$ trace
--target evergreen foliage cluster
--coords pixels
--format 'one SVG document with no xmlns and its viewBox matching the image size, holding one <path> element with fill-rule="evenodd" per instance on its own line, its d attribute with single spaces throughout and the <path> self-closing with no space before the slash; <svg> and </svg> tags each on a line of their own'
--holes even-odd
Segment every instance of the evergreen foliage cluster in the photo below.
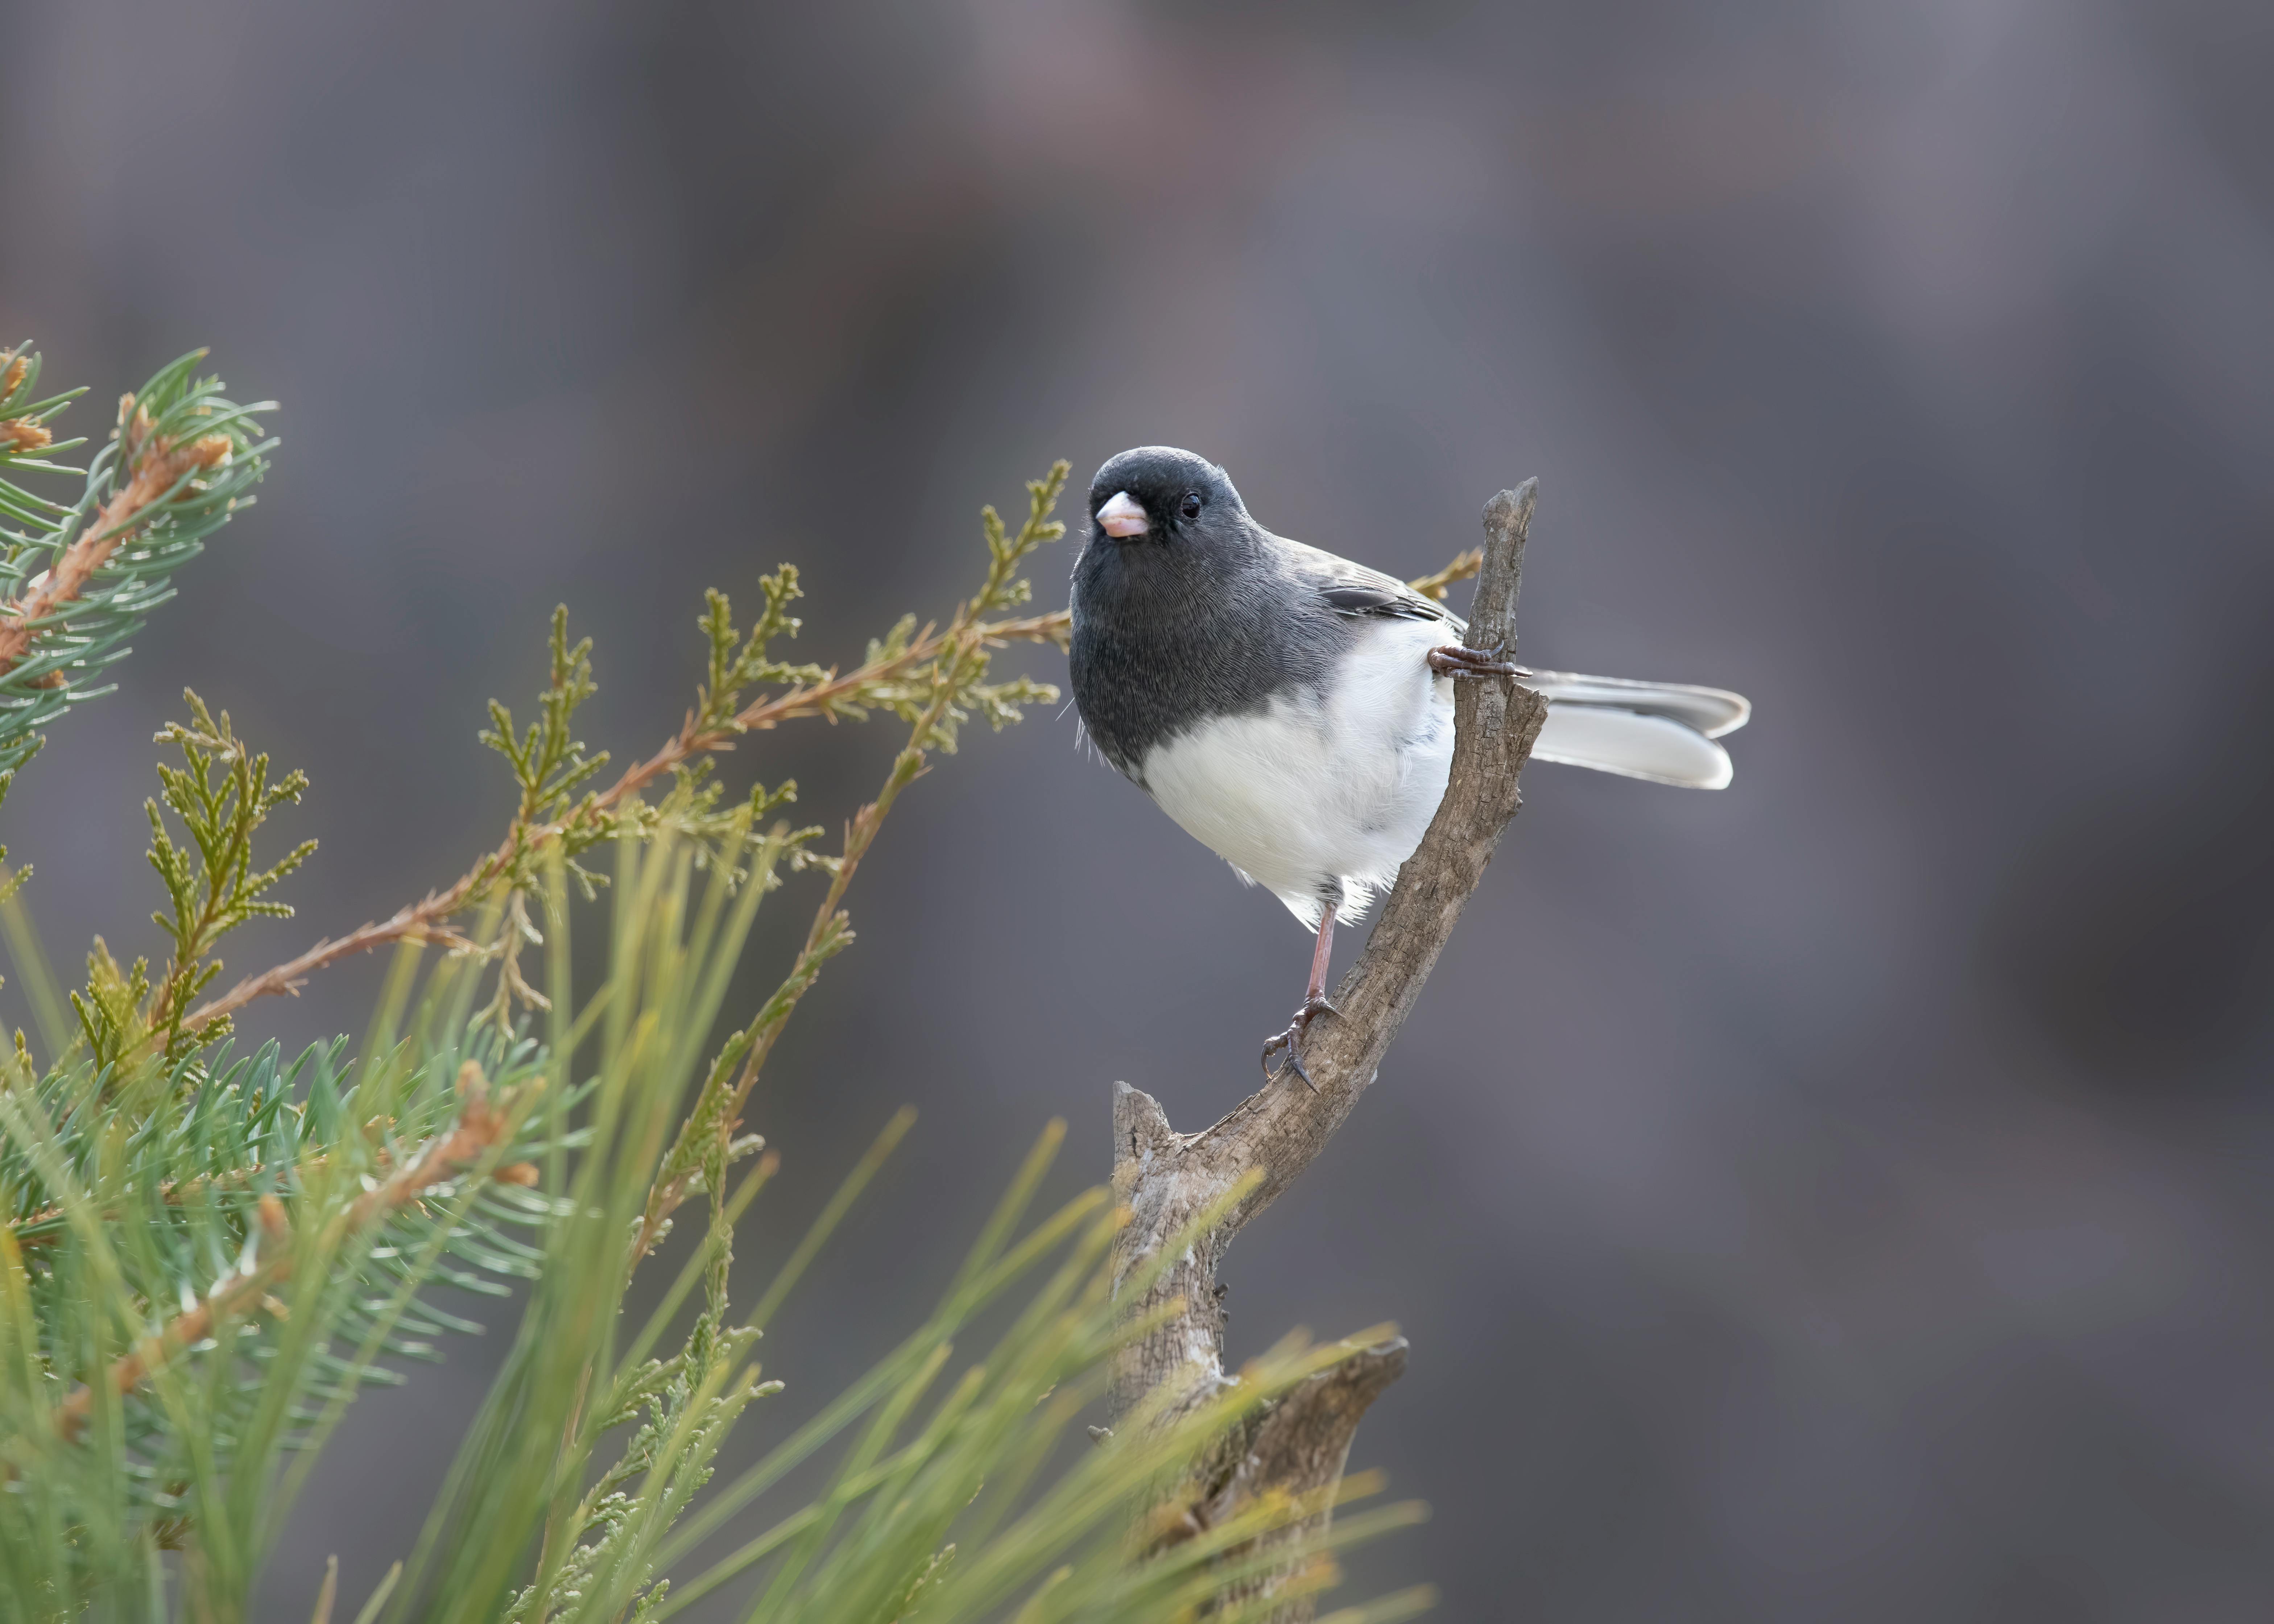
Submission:
<svg viewBox="0 0 2274 1624">
<path fill-rule="evenodd" d="M 1359 1344 L 1284 1342 L 1198 1413 L 1074 1445 L 1111 1351 L 1142 1327 L 1117 1314 L 1105 1256 L 1121 1215 L 1095 1190 L 1036 1222 L 1028 1212 L 1063 1132 L 1050 1125 L 919 1327 L 879 1363 L 727 1482 L 712 1481 L 725 1439 L 779 1389 L 755 1358 L 763 1332 L 910 1123 L 897 1116 L 749 1307 L 731 1275 L 737 1228 L 778 1164 L 742 1116 L 776 1040 L 826 962 L 853 940 L 847 892 L 898 799 L 973 719 L 1000 728 L 1054 690 L 1027 677 L 991 680 L 992 652 L 1010 641 L 1064 641 L 1064 615 L 1027 615 L 1026 560 L 1058 537 L 1063 462 L 1033 483 L 1016 529 L 986 510 L 982 583 L 937 623 L 900 619 L 848 673 L 785 658 L 799 582 L 784 565 L 747 631 L 715 590 L 699 618 L 704 674 L 679 730 L 618 776 L 577 737 L 577 709 L 595 690 L 591 649 L 557 612 L 534 720 L 493 703 L 485 733 L 520 791 L 504 837 L 449 885 L 210 998 L 223 937 L 248 918 L 290 914 L 271 893 L 315 848 L 267 849 L 266 818 L 303 793 L 198 695 L 157 741 L 181 751 L 148 808 L 167 957 L 122 967 L 98 939 L 84 987 L 60 998 L 19 901 L 6 904 L 16 981 L 34 1019 L 0 1056 L 0 1620 L 242 1620 L 297 1495 L 363 1387 L 402 1381 L 470 1325 L 435 1298 L 440 1286 L 522 1302 L 509 1354 L 411 1549 L 367 1598 L 312 1597 L 312 1619 L 655 1624 L 699 1603 L 750 1621 L 1142 1620 L 1256 1618 L 1333 1579 L 1322 1548 L 1273 1599 L 1228 1599 L 1266 1561 L 1254 1540 L 1319 1508 L 1277 1499 L 1218 1527 L 1148 1541 L 1138 1519 L 1151 1487 L 1175 1479 L 1224 1432 Z M 22 349 L 0 357 L 0 793 L 169 591 L 169 577 L 250 498 L 275 442 L 185 357 L 123 402 L 115 432 L 84 471 L 61 461 L 50 425 L 72 396 L 38 395 L 39 357 Z M 836 847 L 779 816 L 794 786 L 725 793 L 715 759 L 745 736 L 802 718 L 858 720 L 884 713 L 908 730 L 876 798 L 854 811 Z M 345 957 L 384 946 L 395 957 L 368 1027 L 291 1057 L 238 1030 L 248 1008 Z M 746 1019 L 729 1016 L 729 986 L 764 901 L 808 870 L 824 894 L 777 988 Z M 657 1306 L 635 1327 L 623 1304 L 677 1220 L 699 1203 L 703 1222 Z M 571 934 L 587 918 L 606 937 L 606 971 L 591 985 L 571 974 Z M 1333 1523 L 1336 1545 L 1411 1520 L 1396 1507 Z M 1404 1617 L 1427 1600 L 1418 1592 L 1335 1615 L 1342 1624 Z M 993 1324 L 993 1341 L 958 1372 L 956 1342 Z M 819 1470 L 819 1492 L 784 1505 L 785 1479 Z M 38 492 L 75 477 L 71 501 Z"/>
</svg>

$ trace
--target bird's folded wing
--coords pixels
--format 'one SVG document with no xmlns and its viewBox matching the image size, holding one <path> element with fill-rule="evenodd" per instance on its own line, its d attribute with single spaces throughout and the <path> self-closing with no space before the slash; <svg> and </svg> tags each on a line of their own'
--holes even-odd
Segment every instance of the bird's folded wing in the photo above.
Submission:
<svg viewBox="0 0 2274 1624">
<path fill-rule="evenodd" d="M 1324 602 L 1338 615 L 1358 618 L 1388 618 L 1441 621 L 1457 631 L 1460 622 L 1443 605 L 1421 594 L 1399 579 L 1306 545 L 1282 541 L 1300 574 L 1316 588 Z"/>
</svg>

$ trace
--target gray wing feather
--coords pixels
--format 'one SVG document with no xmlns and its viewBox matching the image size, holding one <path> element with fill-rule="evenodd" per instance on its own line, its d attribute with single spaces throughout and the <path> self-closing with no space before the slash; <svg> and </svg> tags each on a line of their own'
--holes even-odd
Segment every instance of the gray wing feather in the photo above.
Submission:
<svg viewBox="0 0 2274 1624">
<path fill-rule="evenodd" d="M 1400 579 L 1319 549 L 1276 537 L 1290 570 L 1315 589 L 1325 604 L 1337 614 L 1347 618 L 1387 618 L 1440 621 L 1457 631 L 1462 622 L 1443 605 L 1419 593 Z"/>
</svg>

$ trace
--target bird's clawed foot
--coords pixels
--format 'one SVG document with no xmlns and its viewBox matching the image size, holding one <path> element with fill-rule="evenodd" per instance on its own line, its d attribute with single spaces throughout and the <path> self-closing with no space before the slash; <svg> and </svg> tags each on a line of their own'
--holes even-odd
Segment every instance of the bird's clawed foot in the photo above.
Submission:
<svg viewBox="0 0 2274 1624">
<path fill-rule="evenodd" d="M 1441 646 L 1431 650 L 1427 657 L 1430 669 L 1440 675 L 1457 676 L 1513 676 L 1518 674 L 1520 667 L 1502 658 L 1503 648 L 1486 650 L 1456 644 Z"/>
<path fill-rule="evenodd" d="M 1267 1081 L 1275 1080 L 1291 1068 L 1315 1094 L 1319 1090 L 1303 1064 L 1302 1046 L 1310 1024 L 1323 1014 L 1341 1015 L 1342 1011 L 1320 994 L 1308 996 L 1296 1013 L 1289 1028 L 1268 1039 L 1261 1051 L 1261 1060 Z M 1286 1063 L 1276 1070 L 1271 1066 L 1271 1057 L 1283 1049 L 1287 1054 Z"/>
</svg>

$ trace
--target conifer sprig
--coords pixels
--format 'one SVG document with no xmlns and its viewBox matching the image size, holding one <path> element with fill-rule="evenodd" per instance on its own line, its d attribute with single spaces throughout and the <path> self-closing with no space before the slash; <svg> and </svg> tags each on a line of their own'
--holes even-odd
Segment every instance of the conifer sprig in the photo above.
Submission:
<svg viewBox="0 0 2274 1624">
<path fill-rule="evenodd" d="M 739 716 L 738 703 L 742 690 L 758 684 L 788 684 L 794 688 L 826 682 L 834 674 L 814 664 L 785 662 L 772 658 L 770 646 L 777 637 L 795 637 L 802 622 L 787 613 L 789 604 L 802 597 L 796 567 L 784 563 L 774 574 L 760 578 L 764 607 L 747 635 L 739 639 L 729 598 L 715 589 L 705 590 L 706 610 L 699 623 L 709 643 L 709 670 L 681 733 L 681 739 L 698 740 L 749 730 Z"/>
<path fill-rule="evenodd" d="M 0 352 L 0 456 L 12 460 L 54 448 L 53 432 L 46 425 L 79 391 L 45 401 L 34 401 L 40 357 L 22 346 Z"/>
<path fill-rule="evenodd" d="M 1071 469 L 1062 458 L 1040 479 L 1028 482 L 1029 512 L 1019 532 L 1009 534 L 991 504 L 982 510 L 983 529 L 990 558 L 980 590 L 956 609 L 922 687 L 929 692 L 918 709 L 914 688 L 883 700 L 912 723 L 909 741 L 896 758 L 877 795 L 849 820 L 838 853 L 814 859 L 831 874 L 829 885 L 791 971 L 751 1025 L 731 1039 L 675 1137 L 643 1214 L 634 1254 L 641 1257 L 657 1243 L 695 1177 L 708 1143 L 728 1137 L 788 1018 L 826 963 L 853 941 L 850 920 L 840 906 L 855 873 L 901 793 L 924 771 L 927 749 L 954 750 L 956 724 L 976 710 L 998 727 L 1020 718 L 1020 703 L 1056 696 L 1056 689 L 1022 678 L 1007 684 L 986 685 L 990 659 L 985 616 L 1028 600 L 1032 587 L 1017 569 L 1039 547 L 1065 535 L 1065 526 L 1051 516 Z M 739 1065 L 730 1065 L 727 1055 L 740 1054 Z"/>
<path fill-rule="evenodd" d="M 263 440 L 252 412 L 273 410 L 273 402 L 242 409 L 222 397 L 220 380 L 192 376 L 203 350 L 178 359 L 121 402 L 118 426 L 89 470 L 49 460 L 84 442 L 56 440 L 50 425 L 85 389 L 40 396 L 41 355 L 22 344 L 0 353 L 0 803 L 53 723 L 72 704 L 101 694 L 86 680 L 130 651 L 122 643 L 170 593 L 170 574 L 200 551 L 203 539 L 250 501 L 274 440 Z M 23 475 L 79 475 L 84 488 L 75 503 L 61 503 L 18 482 Z M 5 902 L 30 875 L 29 867 L 0 875 L 0 902 Z"/>
<path fill-rule="evenodd" d="M 431 1357 L 419 1337 L 466 1324 L 413 1299 L 434 1279 L 501 1294 L 504 1288 L 462 1267 L 524 1275 L 534 1254 L 497 1230 L 550 1216 L 551 1200 L 537 1194 L 528 1109 L 543 1084 L 526 1046 L 486 1049 L 488 1072 L 448 1042 L 413 1057 L 382 1042 L 382 1063 L 344 1071 L 336 1045 L 314 1049 L 287 1068 L 271 1044 L 246 1062 L 210 1055 L 168 1066 L 148 1049 L 128 1059 L 134 1109 L 119 1109 L 84 1056 L 35 1080 L 19 1072 L 0 1083 L 0 1189 L 13 1218 L 0 1238 L 0 1477 L 38 1487 L 35 1499 L 0 1498 L 0 1619 L 76 1615 L 63 1599 L 186 1543 L 216 1590 L 188 1611 L 199 1616 L 236 1616 L 213 1598 L 242 1590 L 258 1570 L 262 1507 L 278 1452 L 317 1444 L 357 1384 L 394 1377 L 371 1363 L 381 1352 Z M 472 977 L 448 962 L 437 992 Z M 34 1536 L 23 1516 L 46 1517 L 47 1532 Z"/>
<path fill-rule="evenodd" d="M 463 1103 L 455 1123 L 418 1148 L 400 1168 L 335 1215 L 322 1250 L 328 1255 L 440 1184 L 478 1166 L 510 1140 L 544 1079 L 535 1079 L 494 1102 L 478 1063 L 469 1060 L 462 1067 L 456 1088 Z M 262 1193 L 257 1199 L 258 1225 L 237 1266 L 200 1300 L 152 1333 L 109 1366 L 104 1381 L 113 1397 L 123 1398 L 213 1333 L 215 1323 L 281 1307 L 271 1293 L 292 1271 L 291 1229 L 284 1204 L 275 1193 Z M 79 1436 L 96 1401 L 90 1385 L 74 1391 L 56 1409 L 56 1429 L 67 1441 Z M 526 1162 L 499 1169 L 502 1182 L 517 1184 L 534 1183 L 535 1165 Z"/>
<path fill-rule="evenodd" d="M 147 856 L 166 890 L 169 908 L 152 916 L 174 944 L 169 963 L 154 994 L 144 959 L 122 971 L 98 937 L 89 959 L 89 986 L 70 996 L 99 1071 L 112 1070 L 147 1041 L 169 1064 L 227 1034 L 225 1021 L 200 1034 L 184 1031 L 184 1017 L 193 998 L 221 973 L 214 951 L 224 935 L 254 917 L 290 918 L 293 909 L 264 895 L 313 853 L 318 842 L 305 839 L 265 868 L 254 866 L 253 837 L 276 807 L 298 801 L 308 780 L 297 769 L 272 784 L 268 756 L 255 756 L 235 736 L 226 710 L 216 718 L 194 690 L 184 690 L 192 721 L 169 724 L 154 739 L 181 748 L 185 766 L 158 765 L 162 795 L 144 804 L 154 838 Z M 184 827 L 189 845 L 177 844 L 169 830 L 160 801 Z"/>
<path fill-rule="evenodd" d="M 545 853 L 559 846 L 570 857 L 606 838 L 645 789 L 673 777 L 694 808 L 702 757 L 732 748 L 739 736 L 797 718 L 857 719 L 881 707 L 921 727 L 911 745 L 920 755 L 931 748 L 953 749 L 956 725 L 975 712 L 998 728 L 1019 718 L 1021 704 L 1055 699 L 1056 688 L 1025 678 L 994 686 L 983 682 L 990 650 L 1016 640 L 1065 643 L 1067 616 L 987 619 L 1029 599 L 1032 588 L 1016 574 L 1018 563 L 1065 530 L 1049 516 L 1069 471 L 1061 462 L 1043 479 L 1029 482 L 1029 515 L 1019 531 L 1007 534 L 991 506 L 982 511 L 990 563 L 979 591 L 959 607 L 946 629 L 916 631 L 913 616 L 872 643 L 863 665 L 844 675 L 774 659 L 770 644 L 800 628 L 787 609 L 802 593 L 790 567 L 764 579 L 765 606 L 747 637 L 737 638 L 726 595 L 710 591 L 698 627 L 706 640 L 705 679 L 679 731 L 651 756 L 625 771 L 612 785 L 570 802 L 565 793 L 547 798 L 542 787 L 572 773 L 571 790 L 590 778 L 593 762 L 568 734 L 573 710 L 591 692 L 588 643 L 567 646 L 565 611 L 555 611 L 553 682 L 540 702 L 541 721 L 505 749 L 511 716 L 498 705 L 485 739 L 513 762 L 524 808 L 500 845 L 452 884 L 339 938 L 321 941 L 297 958 L 248 978 L 189 1014 L 184 1026 L 193 1032 L 260 997 L 295 991 L 317 970 L 380 946 L 442 939 L 451 918 L 502 890 L 527 889 Z M 788 689 L 740 704 L 748 683 L 791 682 Z M 758 801 L 763 810 L 794 793 L 787 785 Z M 829 861 L 859 861 L 850 835 L 846 852 Z M 548 759 L 553 778 L 528 777 Z M 887 808 L 906 778 L 879 796 Z"/>
<path fill-rule="evenodd" d="M 517 737 L 513 715 L 501 701 L 488 701 L 492 727 L 478 733 L 480 741 L 507 759 L 521 794 L 511 832 L 489 879 L 477 884 L 475 895 L 501 878 L 513 890 L 525 889 L 535 879 L 531 866 L 541 845 L 530 831 L 553 829 L 564 858 L 590 893 L 591 877 L 575 864 L 576 858 L 609 833 L 611 826 L 596 813 L 595 798 L 589 791 L 580 804 L 573 801 L 578 788 L 606 765 L 607 752 L 591 753 L 574 735 L 575 711 L 599 689 L 593 678 L 590 636 L 571 646 L 568 641 L 568 611 L 565 605 L 555 608 L 550 631 L 550 680 L 538 697 L 539 718 Z"/>
<path fill-rule="evenodd" d="M 14 377 L 15 387 L 0 394 L 12 450 L 0 455 L 0 516 L 18 527 L 0 533 L 7 550 L 0 569 L 0 775 L 14 771 L 36 747 L 36 732 L 78 700 L 94 696 L 85 680 L 126 653 L 121 643 L 169 595 L 171 573 L 200 552 L 204 539 L 250 501 L 275 441 L 263 436 L 256 414 L 275 410 L 273 402 L 243 407 L 222 397 L 220 380 L 194 374 L 202 350 L 179 358 L 121 401 L 117 426 L 84 475 L 83 492 L 70 507 L 32 494 L 9 479 L 16 470 L 73 474 L 77 470 L 30 456 L 68 447 L 36 441 L 70 395 L 34 402 L 39 358 L 19 349 L 0 363 L 0 384 Z"/>
<path fill-rule="evenodd" d="M 316 839 L 304 839 L 265 869 L 254 867 L 253 836 L 277 806 L 297 803 L 307 785 L 306 774 L 297 768 L 272 784 L 267 754 L 254 755 L 235 736 L 226 710 L 216 718 L 194 690 L 184 690 L 193 722 L 168 724 L 156 739 L 180 746 L 186 765 L 158 768 L 164 806 L 183 821 L 196 856 L 172 840 L 156 800 L 145 802 L 154 837 L 148 857 L 168 891 L 171 911 L 153 915 L 174 943 L 173 959 L 153 1006 L 150 1024 L 171 1057 L 183 1043 L 182 1019 L 197 996 L 222 970 L 211 953 L 223 935 L 254 917 L 291 918 L 293 908 L 264 895 L 317 850 Z M 222 1034 L 209 1029 L 197 1040 L 208 1042 Z"/>
</svg>

